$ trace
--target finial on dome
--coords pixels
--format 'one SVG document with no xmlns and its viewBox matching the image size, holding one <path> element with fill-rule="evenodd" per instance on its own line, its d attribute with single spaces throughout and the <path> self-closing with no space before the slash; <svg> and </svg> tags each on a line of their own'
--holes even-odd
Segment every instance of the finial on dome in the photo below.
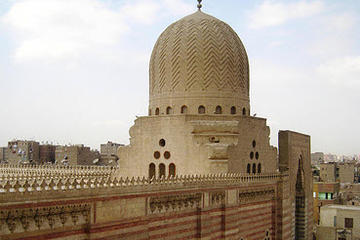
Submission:
<svg viewBox="0 0 360 240">
<path fill-rule="evenodd" d="M 200 12 L 202 7 L 201 1 L 202 3 L 202 0 L 197 0 L 198 2 L 198 3 L 197 7 Z"/>
</svg>

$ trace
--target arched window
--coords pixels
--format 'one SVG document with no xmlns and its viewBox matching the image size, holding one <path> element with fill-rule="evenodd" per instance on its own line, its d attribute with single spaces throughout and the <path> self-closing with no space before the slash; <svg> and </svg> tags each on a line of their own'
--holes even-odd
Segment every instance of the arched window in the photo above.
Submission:
<svg viewBox="0 0 360 240">
<path fill-rule="evenodd" d="M 246 113 L 246 108 L 244 107 L 242 111 L 242 113 L 245 117 Z"/>
<path fill-rule="evenodd" d="M 261 173 L 261 164 L 259 162 L 258 167 L 258 173 Z"/>
<path fill-rule="evenodd" d="M 222 110 L 221 106 L 216 106 L 215 113 L 216 114 L 222 114 Z"/>
<path fill-rule="evenodd" d="M 231 108 L 231 114 L 236 114 L 236 108 L 237 107 L 233 106 Z"/>
<path fill-rule="evenodd" d="M 198 112 L 200 114 L 205 114 L 205 107 L 201 105 L 200 107 L 199 105 Z"/>
<path fill-rule="evenodd" d="M 153 163 L 152 162 L 149 166 L 149 179 L 151 179 L 156 177 L 156 173 L 155 164 Z"/>
<path fill-rule="evenodd" d="M 188 112 L 187 107 L 186 105 L 185 105 L 184 104 L 181 108 L 181 114 L 187 114 L 187 110 Z"/>
<path fill-rule="evenodd" d="M 166 114 L 172 114 L 173 112 L 171 107 L 169 107 L 171 106 L 167 107 L 166 112 Z"/>
<path fill-rule="evenodd" d="M 159 108 L 156 108 L 155 113 L 155 115 L 159 115 L 159 110 L 160 112 Z"/>
<path fill-rule="evenodd" d="M 247 164 L 247 172 L 249 175 L 251 170 L 249 169 L 251 168 L 250 164 Z"/>
<path fill-rule="evenodd" d="M 165 177 L 165 164 L 161 163 L 159 166 L 159 178 Z"/>
<path fill-rule="evenodd" d="M 169 166 L 169 176 L 171 176 L 175 177 L 176 173 L 176 167 L 174 163 L 171 163 Z"/>
<path fill-rule="evenodd" d="M 148 115 L 151 116 L 152 112 L 151 114 L 151 109 L 148 110 Z"/>
<path fill-rule="evenodd" d="M 257 164 L 253 163 L 252 168 L 252 173 L 255 174 L 256 172 L 256 165 Z"/>
</svg>

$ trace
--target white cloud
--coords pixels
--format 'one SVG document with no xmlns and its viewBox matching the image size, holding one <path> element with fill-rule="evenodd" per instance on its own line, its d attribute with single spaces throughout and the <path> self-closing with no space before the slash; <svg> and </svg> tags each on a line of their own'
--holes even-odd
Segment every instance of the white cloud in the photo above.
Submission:
<svg viewBox="0 0 360 240">
<path fill-rule="evenodd" d="M 140 1 L 133 3 L 125 5 L 122 9 L 122 13 L 126 16 L 135 21 L 142 24 L 151 24 L 162 16 L 170 15 L 183 16 L 192 12 L 194 9 L 195 4 L 191 5 L 186 3 L 182 0 L 163 0 L 159 1 L 149 0 L 140 0 Z"/>
<path fill-rule="evenodd" d="M 14 40 L 16 44 L 14 55 L 16 61 L 21 62 L 35 60 L 45 60 L 72 59 L 70 58 L 81 59 L 87 53 L 94 50 L 100 51 L 104 48 L 111 49 L 117 46 L 124 35 L 130 30 L 130 25 L 134 23 L 141 24 L 150 24 L 162 17 L 168 15 L 178 15 L 188 11 L 190 7 L 181 0 L 175 0 L 171 5 L 169 0 L 164 0 L 158 1 L 148 0 L 132 1 L 117 8 L 112 8 L 110 4 L 100 0 L 20 0 L 14 2 L 9 11 L 0 19 L 0 23 L 13 34 Z"/>
<path fill-rule="evenodd" d="M 311 16 L 317 14 L 322 11 L 324 7 L 322 1 L 307 1 L 303 0 L 298 2 L 292 3 L 287 3 L 287 4 L 269 0 L 265 0 L 262 4 L 257 7 L 250 15 L 250 28 L 259 28 L 280 25 L 285 23 L 286 21 L 298 18 L 302 18 Z"/>
<path fill-rule="evenodd" d="M 349 13 L 343 13 L 341 14 L 329 16 L 330 17 L 326 18 L 323 24 L 329 29 L 327 30 L 336 31 L 345 31 L 349 30 L 353 27 L 355 26 L 356 20 L 355 16 Z"/>
<path fill-rule="evenodd" d="M 349 56 L 340 58 L 328 61 L 318 66 L 317 71 L 325 80 L 329 80 L 335 84 L 342 85 L 350 87 L 356 86 L 360 86 L 360 56 Z"/>
<path fill-rule="evenodd" d="M 150 24 L 154 22 L 157 18 L 157 13 L 160 9 L 161 7 L 159 3 L 150 0 L 144 1 L 146 0 L 135 3 L 137 4 L 130 3 L 132 4 L 126 4 L 122 9 L 122 13 L 127 17 L 139 23 L 146 24 Z"/>
<path fill-rule="evenodd" d="M 182 16 L 186 15 L 194 11 L 195 9 L 196 4 L 188 4 L 186 3 L 182 0 L 164 0 L 162 1 L 165 8 L 168 9 L 169 12 L 175 15 Z"/>
<path fill-rule="evenodd" d="M 320 57 L 323 59 L 333 58 L 337 58 L 340 56 L 351 55 L 358 44 L 356 37 L 357 28 L 356 27 L 357 17 L 356 17 L 350 13 L 338 13 L 324 16 L 323 16 L 314 23 L 316 31 L 311 35 L 312 41 L 308 49 L 308 53 L 313 56 Z"/>
<path fill-rule="evenodd" d="M 118 41 L 120 37 L 128 28 L 122 19 L 121 15 L 109 9 L 99 1 L 93 0 L 80 0 L 74 1 L 52 0 L 29 0 L 16 2 L 7 14 L 2 18 L 4 24 L 13 32 L 18 43 L 18 46 L 15 52 L 15 59 L 18 61 L 47 58 L 61 58 L 71 56 L 78 56 L 82 51 L 90 49 L 95 45 L 109 45 L 114 44 Z"/>
</svg>

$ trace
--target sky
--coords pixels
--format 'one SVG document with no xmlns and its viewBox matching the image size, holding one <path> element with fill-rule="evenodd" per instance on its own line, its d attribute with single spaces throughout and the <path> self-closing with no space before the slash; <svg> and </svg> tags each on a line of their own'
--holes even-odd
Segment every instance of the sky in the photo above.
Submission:
<svg viewBox="0 0 360 240">
<path fill-rule="evenodd" d="M 100 144 L 110 141 L 127 144 L 129 140 L 128 132 L 137 116 L 146 115 L 148 106 L 148 67 L 151 51 L 159 35 L 168 25 L 181 18 L 196 11 L 196 0 L 0 0 L 0 146 L 7 146 L 7 142 L 13 139 L 24 139 L 57 144 L 82 144 L 99 149 Z M 360 0 L 240 0 L 204 0 L 202 10 L 228 23 L 238 34 L 246 48 L 250 63 L 250 101 L 252 114 L 266 118 L 271 130 L 271 144 L 277 146 L 277 134 L 279 130 L 291 130 L 311 135 L 311 151 L 349 155 L 360 153 L 360 30 Z"/>
</svg>

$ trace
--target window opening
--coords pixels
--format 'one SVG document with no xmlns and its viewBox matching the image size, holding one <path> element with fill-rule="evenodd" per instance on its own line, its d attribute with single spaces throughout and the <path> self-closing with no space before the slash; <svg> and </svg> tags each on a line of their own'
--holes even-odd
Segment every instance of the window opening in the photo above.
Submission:
<svg viewBox="0 0 360 240">
<path fill-rule="evenodd" d="M 200 114 L 205 114 L 205 107 L 201 105 L 200 107 L 199 105 L 198 112 Z"/>
<path fill-rule="evenodd" d="M 156 173 L 155 164 L 153 163 L 152 162 L 149 166 L 149 179 L 155 178 Z"/>
<path fill-rule="evenodd" d="M 221 106 L 216 106 L 215 113 L 216 114 L 222 114 L 222 110 Z"/>
<path fill-rule="evenodd" d="M 169 151 L 165 151 L 164 153 L 164 157 L 165 159 L 169 159 L 171 155 Z"/>
<path fill-rule="evenodd" d="M 167 142 L 163 139 L 160 139 L 159 141 L 159 145 L 162 147 L 164 147 L 166 143 Z"/>
<path fill-rule="evenodd" d="M 185 105 L 181 107 L 181 114 L 187 114 L 187 112 L 188 110 L 186 105 Z"/>
<path fill-rule="evenodd" d="M 176 173 L 176 167 L 174 163 L 171 163 L 169 166 L 169 176 L 171 176 L 175 177 Z"/>
<path fill-rule="evenodd" d="M 173 113 L 173 112 L 172 108 L 169 106 L 168 108 L 167 106 L 166 113 L 168 115 Z"/>
<path fill-rule="evenodd" d="M 161 163 L 159 166 L 159 178 L 165 177 L 165 164 Z"/>
</svg>

